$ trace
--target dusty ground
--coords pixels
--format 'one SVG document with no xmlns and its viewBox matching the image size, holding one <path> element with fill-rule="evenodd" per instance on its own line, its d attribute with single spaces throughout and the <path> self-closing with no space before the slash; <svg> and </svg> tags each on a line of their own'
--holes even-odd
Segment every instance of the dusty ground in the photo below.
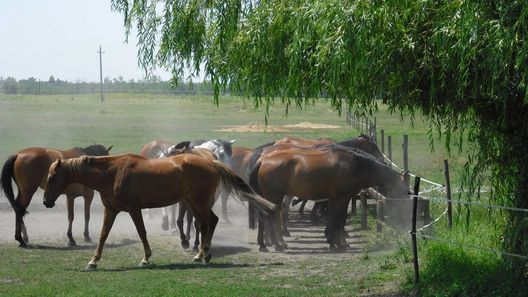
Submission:
<svg viewBox="0 0 528 297">
<path fill-rule="evenodd" d="M 338 129 L 342 127 L 335 125 L 319 124 L 307 122 L 301 122 L 297 124 L 283 125 L 265 125 L 261 123 L 250 123 L 246 125 L 232 126 L 216 130 L 214 131 L 229 132 L 238 132 L 242 133 L 249 132 L 287 132 L 295 130 L 329 130 Z"/>
<path fill-rule="evenodd" d="M 24 219 L 28 232 L 29 244 L 42 244 L 63 240 L 65 247 L 67 244 L 66 232 L 67 228 L 67 212 L 64 198 L 60 197 L 54 209 L 46 209 L 42 204 L 42 191 L 39 190 L 35 195 L 28 209 L 29 213 Z M 275 253 L 279 257 L 304 256 L 313 254 L 328 255 L 335 259 L 336 254 L 329 252 L 323 233 L 324 226 L 311 224 L 308 217 L 311 204 L 308 202 L 305 212 L 305 217 L 301 219 L 296 208 L 292 209 L 291 218 L 294 226 L 290 227 L 291 237 L 285 238 L 290 248 L 284 253 Z M 226 223 L 221 217 L 213 238 L 213 247 L 237 247 L 257 251 L 256 238 L 256 230 L 248 229 L 247 210 L 241 202 L 230 198 L 228 202 L 228 212 L 230 223 Z M 15 215 L 5 197 L 0 194 L 0 244 L 7 243 L 14 243 Z M 118 215 L 108 239 L 107 243 L 120 242 L 124 239 L 138 241 L 139 239 L 133 223 L 129 215 L 123 212 Z M 179 232 L 165 231 L 161 229 L 161 209 L 151 209 L 148 214 L 144 212 L 144 220 L 149 238 L 171 236 L 179 238 Z M 97 240 L 102 223 L 102 217 L 103 207 L 97 193 L 91 208 L 90 234 L 94 242 Z M 73 235 L 78 244 L 84 245 L 82 233 L 84 226 L 83 199 L 78 197 L 75 202 L 75 218 L 73 226 Z M 364 240 L 349 229 L 351 236 L 348 240 L 350 247 L 343 255 L 345 257 L 351 253 L 358 253 L 363 251 Z M 219 200 L 214 211 L 220 218 L 221 214 Z"/>
</svg>

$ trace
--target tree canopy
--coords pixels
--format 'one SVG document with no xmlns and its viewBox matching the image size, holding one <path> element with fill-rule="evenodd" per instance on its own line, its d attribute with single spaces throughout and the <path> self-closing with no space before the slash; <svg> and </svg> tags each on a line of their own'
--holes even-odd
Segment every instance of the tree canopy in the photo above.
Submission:
<svg viewBox="0 0 528 297">
<path fill-rule="evenodd" d="M 256 104 L 267 103 L 278 98 L 290 104 L 301 104 L 324 95 L 339 112 L 345 108 L 367 113 L 375 110 L 377 98 L 389 105 L 392 110 L 412 114 L 419 112 L 430 120 L 432 129 L 444 136 L 448 148 L 456 135 L 456 145 L 465 142 L 470 147 L 465 184 L 471 191 L 486 179 L 493 185 L 493 198 L 500 202 L 528 209 L 528 46 L 526 42 L 528 30 L 528 4 L 523 0 L 463 1 L 409 0 L 293 0 L 289 1 L 271 0 L 112 0 L 113 9 L 123 13 L 126 32 L 136 25 L 139 38 L 139 62 L 147 70 L 157 67 L 169 68 L 176 77 L 182 75 L 185 65 L 198 72 L 202 63 L 216 91 L 215 100 L 222 89 L 228 87 L 255 99 Z M 510 212 L 503 244 L 511 251 L 523 254 L 528 250 L 528 219 L 525 213 Z"/>
</svg>

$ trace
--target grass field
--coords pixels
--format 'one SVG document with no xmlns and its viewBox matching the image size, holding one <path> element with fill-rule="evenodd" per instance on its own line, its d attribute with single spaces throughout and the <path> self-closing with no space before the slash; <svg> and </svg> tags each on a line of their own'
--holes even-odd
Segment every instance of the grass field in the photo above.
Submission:
<svg viewBox="0 0 528 297">
<path fill-rule="evenodd" d="M 13 240 L 14 213 L 5 206 L 0 213 L 0 252 L 4 260 L 0 266 L 0 296 L 128 296 L 133 295 L 160 296 L 399 296 L 410 291 L 408 285 L 411 268 L 407 233 L 396 235 L 392 232 L 357 231 L 357 221 L 347 226 L 354 238 L 361 238 L 360 242 L 344 254 L 331 254 L 323 248 L 311 249 L 312 241 L 321 240 L 322 236 L 318 231 L 309 236 L 300 232 L 297 239 L 309 241 L 306 249 L 297 249 L 282 253 L 259 254 L 254 243 L 257 234 L 244 228 L 233 230 L 221 223 L 213 240 L 213 262 L 207 266 L 191 263 L 192 253 L 182 250 L 176 237 L 160 232 L 157 221 L 148 223 L 147 229 L 154 254 L 152 267 L 145 269 L 135 268 L 143 252 L 129 218 L 124 214 L 120 230 L 110 234 L 111 246 L 105 250 L 98 272 L 84 272 L 84 267 L 92 254 L 95 246 L 88 244 L 72 250 L 65 246 L 66 214 L 64 208 L 58 207 L 51 212 L 42 208 L 40 195 L 36 195 L 30 209 L 28 232 L 34 246 L 29 249 L 19 249 Z M 75 146 L 85 146 L 94 142 L 114 146 L 113 153 L 136 152 L 145 144 L 155 139 L 178 141 L 201 138 L 237 139 L 236 145 L 252 147 L 289 135 L 308 137 L 330 137 L 338 140 L 357 136 L 358 132 L 347 126 L 345 120 L 323 103 L 307 106 L 303 110 L 291 109 L 287 118 L 281 103 L 271 106 L 270 125 L 282 125 L 308 122 L 341 126 L 331 130 L 296 129 L 280 132 L 224 132 L 216 130 L 232 126 L 264 122 L 263 109 L 254 109 L 251 103 L 237 97 L 222 97 L 218 108 L 212 102 L 212 98 L 123 94 L 108 94 L 106 102 L 101 103 L 96 95 L 70 96 L 0 96 L 0 161 L 21 148 L 32 146 L 67 148 Z M 393 156 L 396 163 L 401 164 L 401 134 L 409 134 L 410 171 L 438 182 L 443 183 L 443 159 L 448 157 L 443 147 L 437 144 L 434 154 L 429 149 L 428 125 L 417 118 L 412 128 L 409 121 L 401 122 L 399 116 L 389 114 L 383 105 L 376 115 L 378 126 L 393 137 Z M 459 156 L 449 157 L 452 168 L 454 185 L 458 179 L 458 169 L 465 159 Z M 233 243 L 222 241 L 215 246 L 215 240 L 231 233 L 245 233 Z M 100 219 L 96 205 L 92 222 L 92 238 L 97 238 Z M 82 213 L 77 211 L 76 227 L 80 227 Z M 43 230 L 44 235 L 35 234 L 39 226 L 55 231 Z M 74 236 L 81 236 L 74 228 Z M 2 195 L 0 202 L 6 202 Z"/>
</svg>

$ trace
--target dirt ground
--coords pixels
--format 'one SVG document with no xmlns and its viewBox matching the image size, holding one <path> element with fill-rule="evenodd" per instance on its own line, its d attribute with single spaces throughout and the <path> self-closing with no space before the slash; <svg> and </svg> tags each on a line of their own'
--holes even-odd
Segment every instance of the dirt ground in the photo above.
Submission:
<svg viewBox="0 0 528 297">
<path fill-rule="evenodd" d="M 261 123 L 250 123 L 246 125 L 232 126 L 216 130 L 214 131 L 227 132 L 238 132 L 242 133 L 251 132 L 288 132 L 294 130 L 329 130 L 338 129 L 342 126 L 322 124 L 317 124 L 309 122 L 301 122 L 297 124 L 283 125 L 265 125 Z"/>
<path fill-rule="evenodd" d="M 67 213 L 65 199 L 60 196 L 53 210 L 45 208 L 42 203 L 42 193 L 40 189 L 35 195 L 28 209 L 29 213 L 24 219 L 27 229 L 30 244 L 43 244 L 63 241 L 66 247 Z M 212 241 L 213 247 L 228 247 L 249 249 L 256 252 L 259 248 L 256 243 L 257 231 L 248 229 L 247 209 L 241 202 L 230 197 L 228 201 L 228 210 L 229 224 L 221 218 L 220 201 L 215 206 L 213 211 L 220 217 L 220 221 L 217 227 Z M 285 239 L 289 247 L 284 253 L 275 253 L 277 257 L 291 258 L 292 255 L 301 257 L 315 254 L 331 256 L 334 260 L 337 255 L 329 252 L 328 245 L 323 235 L 324 225 L 313 225 L 308 218 L 311 205 L 309 202 L 305 210 L 305 215 L 301 218 L 297 211 L 297 207 L 292 208 L 290 216 L 293 226 L 289 228 L 292 236 Z M 129 215 L 123 212 L 118 215 L 107 241 L 109 243 L 120 242 L 124 240 L 139 240 L 135 227 Z M 13 211 L 4 196 L 0 194 L 0 244 L 9 243 L 14 243 L 15 216 Z M 171 236 L 179 237 L 179 233 L 174 230 L 165 231 L 161 229 L 161 209 L 152 209 L 147 212 L 144 211 L 144 219 L 148 238 Z M 90 232 L 93 242 L 97 240 L 103 219 L 103 207 L 97 193 L 91 208 Z M 78 197 L 75 202 L 75 217 L 73 225 L 73 235 L 79 245 L 83 245 L 83 230 L 84 226 L 83 199 Z M 365 241 L 348 226 L 347 230 L 351 236 L 347 240 L 350 246 L 342 257 L 349 257 L 351 253 L 362 253 Z M 273 252 L 273 247 L 268 248 Z"/>
</svg>

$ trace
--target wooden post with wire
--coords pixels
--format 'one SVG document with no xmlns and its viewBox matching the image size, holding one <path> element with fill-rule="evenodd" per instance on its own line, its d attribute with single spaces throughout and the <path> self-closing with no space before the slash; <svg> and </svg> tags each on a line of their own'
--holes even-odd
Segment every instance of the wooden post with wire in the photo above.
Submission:
<svg viewBox="0 0 528 297">
<path fill-rule="evenodd" d="M 368 214 L 367 195 L 365 191 L 361 191 L 360 193 L 361 207 L 361 229 L 364 230 L 368 229 L 368 222 L 367 224 Z"/>
<path fill-rule="evenodd" d="M 404 180 L 409 187 L 410 183 L 410 179 L 408 163 L 408 135 L 403 135 L 403 140 L 402 144 L 403 152 L 403 164 L 404 176 Z"/>
<path fill-rule="evenodd" d="M 380 145 L 381 151 L 384 155 L 385 151 L 385 140 L 384 129 L 381 129 L 380 132 Z"/>
<path fill-rule="evenodd" d="M 411 237 L 412 237 L 413 260 L 414 268 L 414 285 L 416 286 L 419 282 L 419 273 L 418 256 L 417 247 L 416 230 L 417 208 L 418 197 L 420 182 L 420 177 L 416 176 L 415 181 L 413 194 L 412 215 Z"/>
<path fill-rule="evenodd" d="M 448 161 L 446 158 L 444 161 L 444 171 L 446 187 L 447 203 L 447 210 L 448 226 L 450 230 L 452 227 L 452 215 L 451 188 L 450 183 L 449 168 Z"/>
<path fill-rule="evenodd" d="M 391 163 L 392 161 L 392 138 L 389 134 L 387 137 L 387 156 L 390 161 Z M 391 169 L 392 168 L 392 164 L 390 164 Z"/>
</svg>

